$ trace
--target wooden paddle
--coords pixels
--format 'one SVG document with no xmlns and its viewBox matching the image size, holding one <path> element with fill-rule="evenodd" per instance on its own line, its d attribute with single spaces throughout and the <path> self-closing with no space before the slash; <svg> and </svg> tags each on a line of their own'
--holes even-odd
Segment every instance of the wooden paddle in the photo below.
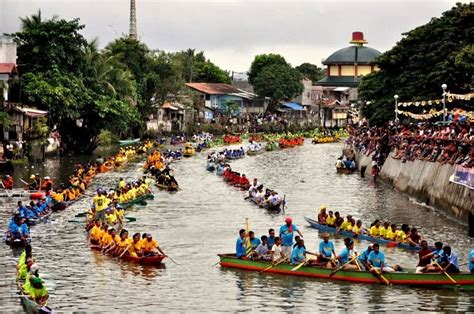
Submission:
<svg viewBox="0 0 474 314">
<path fill-rule="evenodd" d="M 276 263 L 275 263 L 268 267 L 259 272 L 259 274 L 271 269 L 272 268 L 288 260 L 289 259 L 285 257 L 285 258 L 282 259 Z"/>
<path fill-rule="evenodd" d="M 356 253 L 354 257 L 350 260 L 341 266 L 334 270 L 333 270 L 329 276 L 330 277 L 331 277 L 336 273 L 351 263 L 359 257 L 360 256 Z"/>
<path fill-rule="evenodd" d="M 379 279 L 380 279 L 385 283 L 390 286 L 391 285 L 392 285 L 390 281 L 383 276 L 381 272 L 380 272 L 375 268 L 372 265 L 368 264 L 370 267 L 369 271 L 376 277 Z M 371 271 L 374 270 L 374 272 Z"/>
<path fill-rule="evenodd" d="M 456 280 L 449 275 L 441 266 L 437 261 L 438 260 L 433 260 L 436 266 L 450 279 L 450 281 L 454 283 L 455 285 L 460 286 L 456 281 Z"/>
<path fill-rule="evenodd" d="M 286 199 L 286 195 L 285 193 L 283 200 L 282 211 L 284 212 L 285 211 Z"/>
<path fill-rule="evenodd" d="M 126 247 L 125 249 L 121 254 L 121 255 L 117 257 L 120 258 L 127 252 L 131 245 L 132 244 L 128 245 L 127 249 Z"/>
<path fill-rule="evenodd" d="M 292 269 L 290 270 L 292 271 L 296 271 L 298 270 L 308 262 L 313 259 L 311 258 L 305 258 L 305 260 L 301 263 Z"/>
</svg>

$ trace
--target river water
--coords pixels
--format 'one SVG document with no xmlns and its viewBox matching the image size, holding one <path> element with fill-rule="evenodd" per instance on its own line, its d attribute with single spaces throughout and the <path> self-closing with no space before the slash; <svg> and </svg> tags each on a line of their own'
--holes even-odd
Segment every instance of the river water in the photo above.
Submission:
<svg viewBox="0 0 474 314">
<path fill-rule="evenodd" d="M 117 261 L 89 249 L 84 231 L 79 224 L 68 222 L 75 214 L 88 208 L 90 199 L 82 200 L 63 212 L 55 214 L 51 221 L 33 227 L 33 249 L 50 293 L 49 305 L 57 310 L 64 311 L 304 311 L 402 311 L 474 311 L 474 295 L 463 292 L 344 283 L 225 269 L 215 265 L 218 261 L 217 254 L 233 252 L 238 230 L 244 227 L 245 217 L 249 218 L 251 228 L 259 236 L 266 233 L 269 228 L 280 228 L 286 216 L 291 216 L 304 235 L 307 249 L 314 251 L 319 240 L 318 231 L 310 228 L 303 218 L 307 215 L 314 217 L 321 203 L 344 214 L 351 213 L 367 224 L 377 218 L 387 219 L 398 224 L 405 223 L 419 227 L 423 236 L 431 240 L 441 239 L 452 246 L 459 255 L 460 263 L 467 262 L 467 252 L 473 248 L 474 241 L 467 236 L 467 229 L 438 211 L 416 204 L 384 183 L 375 183 L 358 175 L 340 175 L 335 172 L 334 161 L 341 154 L 341 143 L 314 145 L 307 143 L 301 147 L 244 158 L 232 163 L 233 168 L 251 178 L 257 177 L 266 185 L 286 195 L 287 207 L 285 214 L 271 214 L 243 200 L 245 193 L 223 183 L 220 177 L 206 171 L 204 154 L 177 162 L 171 166 L 182 189 L 178 193 L 156 192 L 154 200 L 130 210 L 129 214 L 138 220 L 125 226 L 130 232 L 152 232 L 162 248 L 180 265 L 175 265 L 167 258 L 165 268 L 149 268 Z M 2 244 L 0 258 L 1 277 L 0 288 L 1 311 L 22 311 L 15 284 L 15 258 L 8 246 Z M 98 175 L 92 186 L 114 187 L 120 177 L 135 179 L 141 175 L 141 164 L 133 163 L 122 170 Z M 397 249 L 384 249 L 389 264 L 397 263 L 406 267 L 415 267 L 418 255 Z M 5 229 L 8 216 L 6 212 L 14 203 L 2 203 L 0 214 L 0 229 Z M 47 163 L 47 168 L 56 168 L 56 173 L 71 172 L 67 162 L 56 162 Z M 343 247 L 343 239 L 335 239 L 336 251 Z M 360 252 L 368 243 L 356 243 L 356 249 Z"/>
</svg>

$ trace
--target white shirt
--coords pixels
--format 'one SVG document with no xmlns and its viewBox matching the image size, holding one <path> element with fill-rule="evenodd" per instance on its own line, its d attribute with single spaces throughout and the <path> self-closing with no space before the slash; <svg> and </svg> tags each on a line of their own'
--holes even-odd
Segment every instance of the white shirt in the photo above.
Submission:
<svg viewBox="0 0 474 314">
<path fill-rule="evenodd" d="M 279 246 L 278 247 L 275 243 L 272 248 L 273 254 L 273 262 L 277 262 L 281 260 L 281 259 L 285 257 L 282 251 L 282 249 L 281 245 Z"/>
</svg>

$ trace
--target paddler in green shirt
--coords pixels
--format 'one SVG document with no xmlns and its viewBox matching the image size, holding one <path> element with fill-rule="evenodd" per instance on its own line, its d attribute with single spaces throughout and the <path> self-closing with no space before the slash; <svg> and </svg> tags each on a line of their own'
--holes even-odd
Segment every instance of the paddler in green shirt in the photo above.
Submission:
<svg viewBox="0 0 474 314">
<path fill-rule="evenodd" d="M 36 276 L 31 276 L 29 277 L 30 285 L 27 286 L 27 284 L 23 285 L 23 289 L 25 293 L 29 295 L 30 298 L 38 304 L 41 305 L 45 305 L 49 296 L 45 286 L 41 278 Z"/>
</svg>

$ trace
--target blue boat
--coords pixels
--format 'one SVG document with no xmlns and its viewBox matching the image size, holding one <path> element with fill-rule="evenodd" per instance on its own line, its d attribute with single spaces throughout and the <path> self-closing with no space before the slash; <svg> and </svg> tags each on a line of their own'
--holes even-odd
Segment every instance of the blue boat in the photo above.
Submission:
<svg viewBox="0 0 474 314">
<path fill-rule="evenodd" d="M 312 219 L 308 217 L 304 217 L 307 222 L 314 228 L 320 231 L 329 233 L 336 234 L 346 237 L 356 238 L 360 240 L 364 240 L 368 241 L 389 247 L 397 247 L 408 250 L 413 251 L 417 251 L 421 250 L 421 247 L 417 245 L 416 246 L 405 243 L 398 242 L 392 241 L 385 239 L 374 237 L 364 234 L 356 234 L 352 232 L 343 230 L 339 230 L 339 232 L 336 232 L 336 228 L 323 225 L 319 224 L 317 220 Z"/>
</svg>

